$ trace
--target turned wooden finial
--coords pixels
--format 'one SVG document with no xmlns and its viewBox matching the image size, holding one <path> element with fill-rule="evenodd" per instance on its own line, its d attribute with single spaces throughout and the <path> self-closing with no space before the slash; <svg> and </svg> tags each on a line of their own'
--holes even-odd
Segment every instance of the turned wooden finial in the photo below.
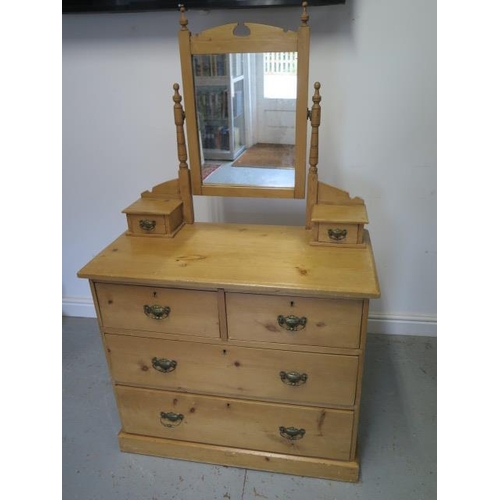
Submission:
<svg viewBox="0 0 500 500">
<path fill-rule="evenodd" d="M 321 97 L 319 93 L 319 89 L 321 88 L 321 84 L 319 82 L 315 82 L 314 85 L 315 92 L 312 98 L 314 104 L 319 104 L 321 101 Z"/>
<path fill-rule="evenodd" d="M 301 16 L 302 26 L 307 26 L 308 20 L 309 20 L 309 16 L 307 12 L 307 2 L 303 1 L 302 4 L 303 11 Z"/>
<path fill-rule="evenodd" d="M 183 4 L 179 4 L 179 9 L 181 13 L 180 21 L 181 29 L 183 30 L 187 30 L 188 21 L 185 15 L 185 8 Z"/>
<path fill-rule="evenodd" d="M 173 100 L 176 104 L 178 103 L 180 104 L 182 100 L 182 98 L 180 94 L 179 93 L 179 89 L 180 87 L 178 83 L 174 83 L 173 87 L 174 93 Z"/>
</svg>

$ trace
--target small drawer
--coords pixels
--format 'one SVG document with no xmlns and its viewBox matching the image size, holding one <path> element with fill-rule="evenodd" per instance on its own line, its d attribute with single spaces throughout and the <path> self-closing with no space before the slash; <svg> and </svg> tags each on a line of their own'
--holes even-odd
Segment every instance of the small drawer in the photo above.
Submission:
<svg viewBox="0 0 500 500">
<path fill-rule="evenodd" d="M 230 339 L 332 347 L 345 348 L 358 348 L 360 339 L 362 308 L 363 300 L 305 298 L 288 296 L 275 296 L 233 293 L 227 293 L 226 298 L 228 333 Z"/>
<path fill-rule="evenodd" d="M 182 201 L 174 199 L 148 198 L 149 197 L 141 198 L 122 211 L 127 215 L 128 231 L 128 235 L 155 236 L 172 237 L 182 227 L 183 221 Z"/>
<path fill-rule="evenodd" d="M 108 327 L 126 330 L 135 330 L 209 337 L 220 337 L 217 298 L 217 292 L 186 290 L 169 288 L 103 283 L 96 283 L 96 290 L 102 323 L 104 327 Z"/>
<path fill-rule="evenodd" d="M 123 430 L 128 433 L 202 443 L 305 456 L 345 460 L 350 458 L 351 439 L 353 427 L 353 412 L 348 410 L 340 410 L 273 404 L 225 398 L 116 386 L 116 392 Z"/>
<path fill-rule="evenodd" d="M 358 364 L 358 357 L 354 356 L 308 353 L 239 347 L 223 344 L 216 345 L 106 334 L 105 340 L 110 360 L 112 376 L 117 383 L 219 395 L 286 402 L 295 404 L 337 406 L 352 406 L 355 400 Z"/>
<path fill-rule="evenodd" d="M 322 242 L 342 245 L 343 244 L 353 244 L 362 243 L 363 230 L 364 226 L 360 224 L 348 224 L 326 223 L 320 223 L 318 226 L 318 241 Z"/>
<path fill-rule="evenodd" d="M 127 218 L 129 230 L 132 234 L 151 235 L 166 234 L 166 224 L 165 217 L 160 215 L 152 215 L 138 214 L 136 215 L 128 215 Z"/>
<path fill-rule="evenodd" d="M 313 228 L 311 244 L 339 246 L 355 246 L 363 244 L 364 229 L 364 225 L 368 223 L 368 218 L 365 205 L 362 203 L 357 204 L 344 205 L 328 204 L 318 204 L 313 206 L 311 220 Z"/>
</svg>

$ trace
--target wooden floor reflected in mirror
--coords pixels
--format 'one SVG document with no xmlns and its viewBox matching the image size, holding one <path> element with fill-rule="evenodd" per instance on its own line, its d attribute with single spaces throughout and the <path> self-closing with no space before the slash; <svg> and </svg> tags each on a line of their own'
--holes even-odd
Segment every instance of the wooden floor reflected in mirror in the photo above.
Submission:
<svg viewBox="0 0 500 500">
<path fill-rule="evenodd" d="M 244 151 L 236 160 L 225 162 L 213 160 L 206 160 L 202 166 L 202 179 L 204 184 L 224 184 L 229 183 L 239 185 L 277 187 L 293 187 L 295 174 L 293 165 L 294 157 L 294 145 L 287 145 L 258 143 Z"/>
<path fill-rule="evenodd" d="M 249 148 L 233 162 L 233 166 L 247 166 L 273 168 L 293 168 L 295 158 L 294 153 L 295 148 L 294 145 L 258 143 Z"/>
</svg>

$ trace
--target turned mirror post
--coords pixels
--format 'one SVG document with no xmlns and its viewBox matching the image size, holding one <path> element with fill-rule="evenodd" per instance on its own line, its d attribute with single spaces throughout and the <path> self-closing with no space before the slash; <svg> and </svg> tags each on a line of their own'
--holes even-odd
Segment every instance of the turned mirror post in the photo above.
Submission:
<svg viewBox="0 0 500 500">
<path fill-rule="evenodd" d="M 309 37 L 307 3 L 303 1 L 301 23 L 296 31 L 254 23 L 233 23 L 205 30 L 197 34 L 191 34 L 183 5 L 181 9 L 179 42 L 185 109 L 185 117 L 192 192 L 196 195 L 283 198 L 305 198 L 308 97 Z M 243 157 L 254 145 L 263 146 L 253 135 L 251 141 L 245 140 L 261 128 L 263 122 L 255 118 L 256 125 L 248 127 L 257 113 L 252 108 L 252 116 L 244 116 L 239 124 L 235 122 L 249 106 L 248 84 L 243 77 L 231 79 L 236 73 L 235 64 L 247 64 L 250 80 L 258 74 L 251 62 L 256 60 L 261 66 L 264 57 L 273 59 L 273 55 L 296 70 L 296 89 L 295 98 L 275 96 L 275 101 L 289 107 L 279 115 L 270 106 L 265 115 L 275 129 L 292 130 L 282 133 L 284 139 L 273 140 L 270 133 L 264 143 L 275 157 L 281 148 L 287 153 L 286 162 L 272 163 L 265 155 L 262 163 L 245 163 Z M 203 90 L 208 86 L 207 79 L 199 78 L 202 74 L 229 76 L 226 90 L 220 90 L 220 95 Z M 219 161 L 213 163 L 216 168 L 225 167 L 205 180 L 202 173 L 205 157 L 209 158 L 210 154 Z M 230 126 L 217 124 L 203 105 L 210 99 L 211 107 L 222 111 Z M 202 72 L 206 60 L 211 73 Z M 210 179 L 221 178 L 221 173 L 230 174 L 220 181 Z M 222 89 L 219 77 L 217 85 Z M 209 127 L 203 124 L 211 120 Z"/>
</svg>

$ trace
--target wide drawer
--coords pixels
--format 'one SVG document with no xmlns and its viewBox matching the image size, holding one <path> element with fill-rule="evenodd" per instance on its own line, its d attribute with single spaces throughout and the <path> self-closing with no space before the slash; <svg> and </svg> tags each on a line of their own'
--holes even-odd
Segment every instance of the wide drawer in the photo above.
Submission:
<svg viewBox="0 0 500 500">
<path fill-rule="evenodd" d="M 127 329 L 165 333 L 184 334 L 208 337 L 219 337 L 219 319 L 216 292 L 187 290 L 157 287 L 103 283 L 96 283 L 96 290 L 103 326 L 121 329 Z"/>
<path fill-rule="evenodd" d="M 228 333 L 230 339 L 248 340 L 292 344 L 321 346 L 345 348 L 358 348 L 360 339 L 362 308 L 363 300 L 305 298 L 288 296 L 276 296 L 234 293 L 227 293 L 226 298 Z"/>
<path fill-rule="evenodd" d="M 116 393 L 124 432 L 135 434 L 160 437 L 178 440 L 244 448 L 305 456 L 346 460 L 350 459 L 351 437 L 353 426 L 353 412 L 346 410 L 331 410 L 319 408 L 293 406 L 232 399 L 117 386 Z"/>
<path fill-rule="evenodd" d="M 113 379 L 119 383 L 146 386 L 167 389 L 271 400 L 302 404 L 336 406 L 349 406 L 354 404 L 358 369 L 358 357 L 338 355 L 307 353 L 218 345 L 142 338 L 118 335 L 106 335 L 105 340 L 110 360 Z"/>
</svg>

